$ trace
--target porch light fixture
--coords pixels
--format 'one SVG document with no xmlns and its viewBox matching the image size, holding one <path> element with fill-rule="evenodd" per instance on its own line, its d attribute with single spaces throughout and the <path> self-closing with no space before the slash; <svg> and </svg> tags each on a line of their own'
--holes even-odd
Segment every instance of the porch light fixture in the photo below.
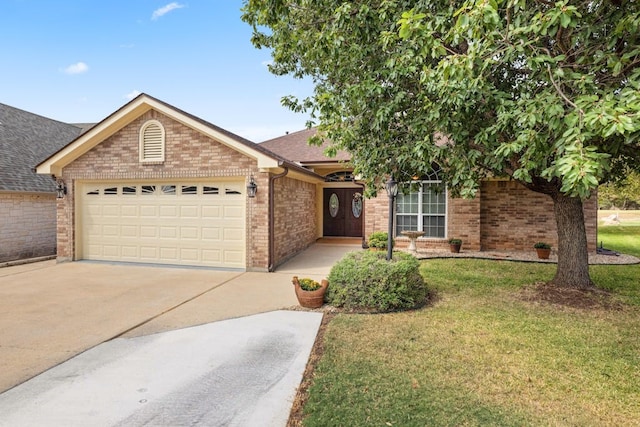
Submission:
<svg viewBox="0 0 640 427">
<path fill-rule="evenodd" d="M 398 184 L 391 175 L 388 180 L 385 184 L 385 188 L 387 192 L 389 199 L 389 216 L 388 229 L 387 260 L 388 261 L 392 260 L 393 226 L 393 210 L 394 200 L 397 195 L 398 191 Z"/>
<path fill-rule="evenodd" d="M 256 194 L 257 190 L 257 185 L 254 179 L 253 175 L 251 175 L 250 178 L 249 182 L 247 186 L 247 193 L 249 198 L 254 198 Z"/>
<path fill-rule="evenodd" d="M 62 199 L 67 193 L 67 188 L 65 183 L 61 179 L 57 179 L 59 180 L 56 180 L 56 198 L 58 199 Z"/>
</svg>

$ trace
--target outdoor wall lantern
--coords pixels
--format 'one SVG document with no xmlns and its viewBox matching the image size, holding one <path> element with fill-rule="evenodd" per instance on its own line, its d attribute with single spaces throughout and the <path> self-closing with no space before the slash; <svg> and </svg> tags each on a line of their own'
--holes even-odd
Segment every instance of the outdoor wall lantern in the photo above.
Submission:
<svg viewBox="0 0 640 427">
<path fill-rule="evenodd" d="M 397 195 L 398 191 L 398 184 L 391 175 L 388 180 L 385 184 L 385 188 L 389 199 L 389 213 L 388 234 L 387 257 L 387 261 L 390 261 L 392 259 L 393 225 L 393 210 L 394 200 Z"/>
<path fill-rule="evenodd" d="M 249 182 L 247 186 L 247 193 L 249 198 L 254 198 L 256 194 L 257 190 L 257 185 L 254 179 L 253 175 L 251 175 L 250 178 Z"/>
<path fill-rule="evenodd" d="M 62 199 L 67 193 L 67 188 L 63 180 L 61 179 L 57 179 L 56 182 L 56 198 L 58 199 Z"/>
</svg>

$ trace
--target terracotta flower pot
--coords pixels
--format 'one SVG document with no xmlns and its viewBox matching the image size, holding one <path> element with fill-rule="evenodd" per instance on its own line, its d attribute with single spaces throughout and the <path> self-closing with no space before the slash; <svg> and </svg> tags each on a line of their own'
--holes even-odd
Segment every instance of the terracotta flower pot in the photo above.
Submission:
<svg viewBox="0 0 640 427">
<path fill-rule="evenodd" d="M 543 248 L 535 248 L 539 259 L 549 259 L 551 249 Z"/>
<path fill-rule="evenodd" d="M 294 276 L 292 282 L 295 288 L 295 292 L 299 303 L 302 307 L 311 308 L 317 308 L 321 307 L 324 303 L 324 295 L 328 286 L 328 282 L 325 278 L 321 282 L 321 286 L 318 290 L 310 291 L 303 290 L 300 286 L 297 276 Z"/>
<path fill-rule="evenodd" d="M 461 244 L 450 244 L 450 252 L 453 253 L 459 253 L 461 248 Z"/>
</svg>

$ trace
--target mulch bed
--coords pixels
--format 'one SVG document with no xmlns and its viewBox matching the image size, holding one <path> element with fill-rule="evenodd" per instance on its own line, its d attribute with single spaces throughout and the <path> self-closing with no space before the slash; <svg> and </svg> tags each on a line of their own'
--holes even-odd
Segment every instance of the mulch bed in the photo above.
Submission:
<svg viewBox="0 0 640 427">
<path fill-rule="evenodd" d="M 551 284 L 542 282 L 538 282 L 531 286 L 524 288 L 522 292 L 522 297 L 524 301 L 544 303 L 585 310 L 622 310 L 624 305 L 613 298 L 610 292 L 596 288 L 583 289 L 555 286 Z"/>
</svg>

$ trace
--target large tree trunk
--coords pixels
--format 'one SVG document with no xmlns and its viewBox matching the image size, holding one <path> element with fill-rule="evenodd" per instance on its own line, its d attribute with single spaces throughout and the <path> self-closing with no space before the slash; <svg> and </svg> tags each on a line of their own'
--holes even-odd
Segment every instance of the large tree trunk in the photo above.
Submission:
<svg viewBox="0 0 640 427">
<path fill-rule="evenodd" d="M 558 238 L 558 261 L 556 274 L 551 283 L 557 286 L 585 289 L 595 287 L 589 275 L 588 249 L 582 201 L 581 198 L 569 197 L 561 193 L 557 192 L 551 195 L 554 203 L 554 210 L 556 219 Z"/>
</svg>

